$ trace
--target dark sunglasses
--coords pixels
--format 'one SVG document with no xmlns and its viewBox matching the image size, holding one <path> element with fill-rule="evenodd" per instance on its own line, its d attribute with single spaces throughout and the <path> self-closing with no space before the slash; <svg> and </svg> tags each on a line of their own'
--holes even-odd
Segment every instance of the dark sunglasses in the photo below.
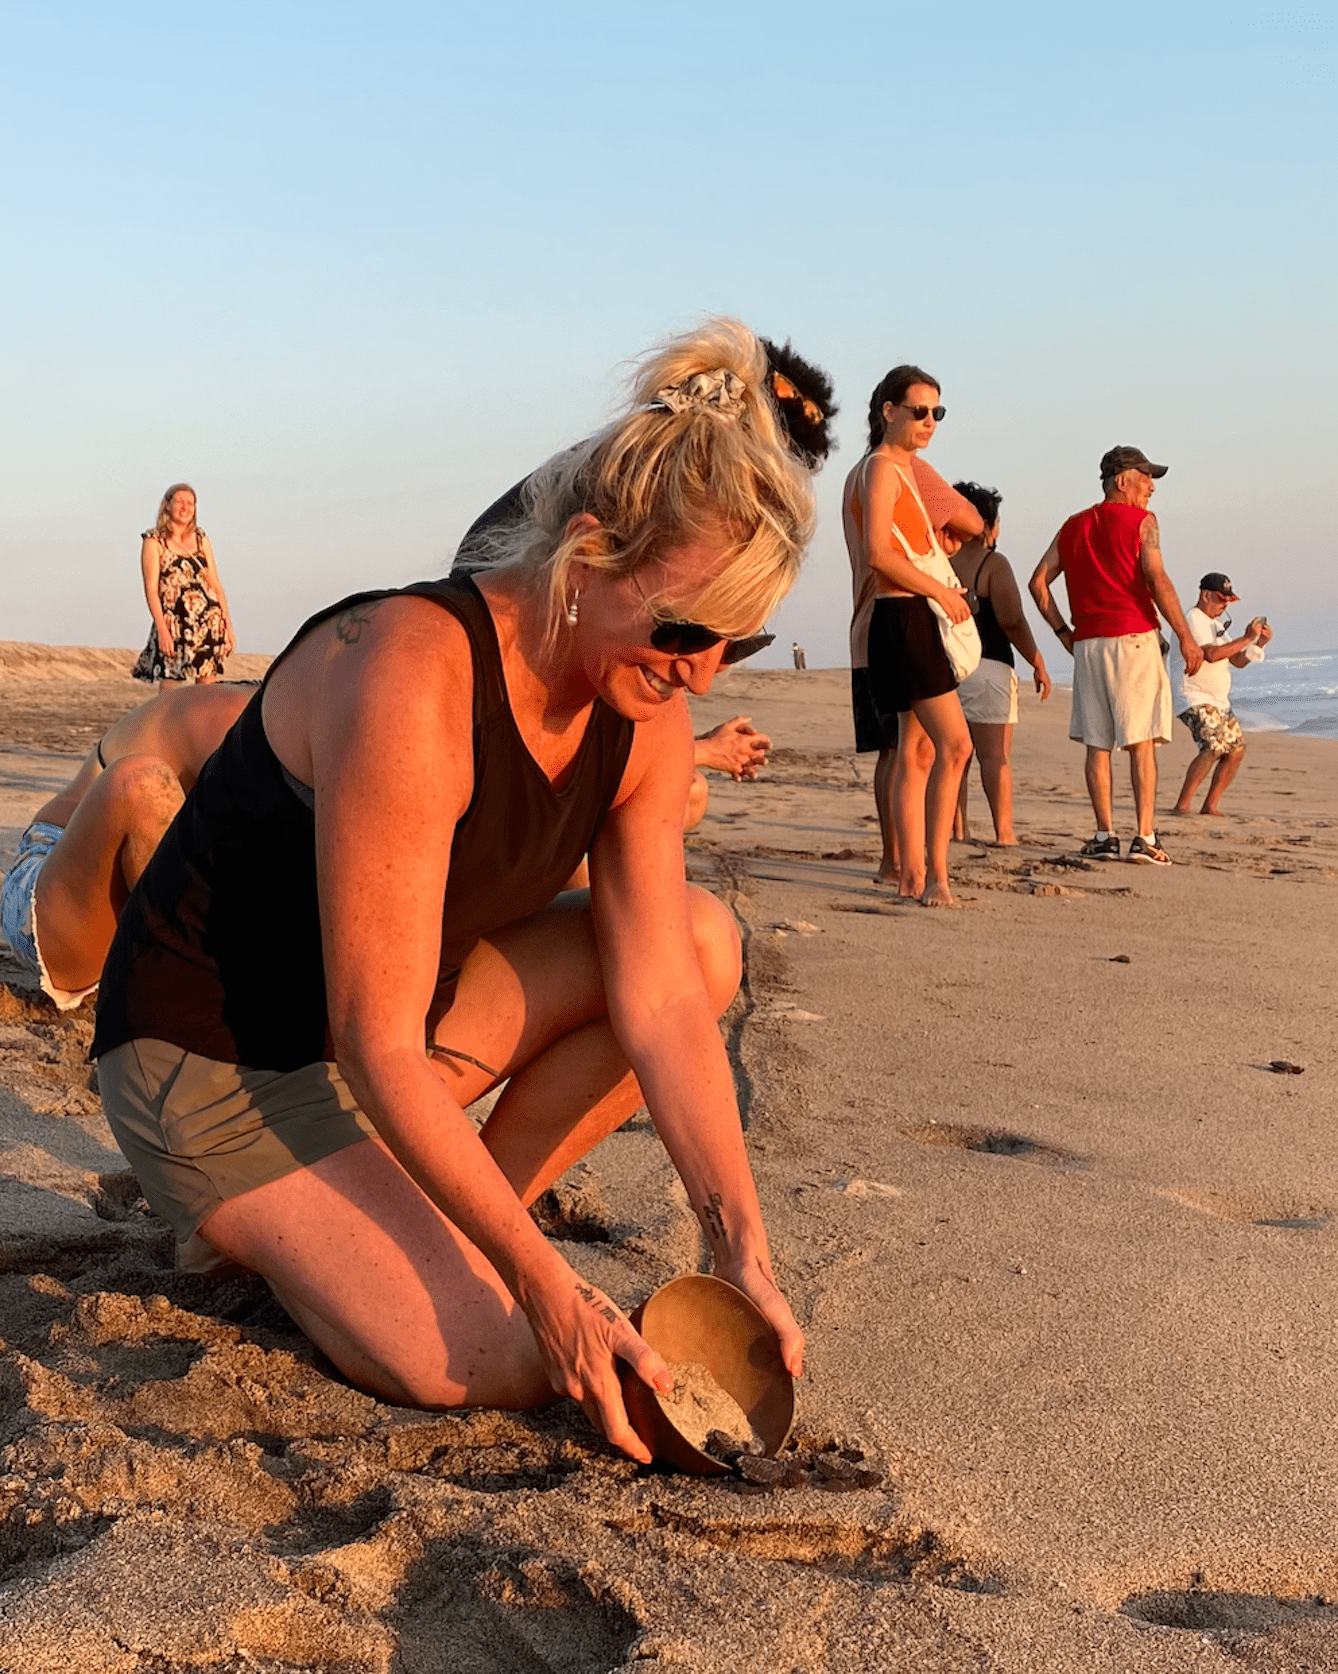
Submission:
<svg viewBox="0 0 1338 1674">
<path fill-rule="evenodd" d="M 649 637 L 651 647 L 670 655 L 691 655 L 710 649 L 727 637 L 697 622 L 658 619 L 651 610 L 653 624 Z M 638 594 L 649 612 L 651 607 L 634 572 L 631 578 Z M 730 661 L 729 651 L 733 647 L 728 644 L 722 661 Z"/>
<path fill-rule="evenodd" d="M 946 407 L 941 405 L 930 407 L 918 404 L 903 403 L 898 404 L 906 410 L 910 411 L 915 419 L 920 422 L 931 416 L 937 422 L 942 421 L 946 414 Z"/>
</svg>

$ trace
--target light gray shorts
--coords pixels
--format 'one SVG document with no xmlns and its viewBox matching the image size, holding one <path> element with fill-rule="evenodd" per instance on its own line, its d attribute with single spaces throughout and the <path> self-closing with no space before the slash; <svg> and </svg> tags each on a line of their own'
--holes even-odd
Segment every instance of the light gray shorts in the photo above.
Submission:
<svg viewBox="0 0 1338 1674">
<path fill-rule="evenodd" d="M 334 1064 L 321 1061 L 290 1072 L 260 1070 L 214 1061 L 153 1038 L 127 1041 L 98 1060 L 99 1088 L 108 1121 L 152 1209 L 172 1226 L 177 1239 L 177 1264 L 180 1271 L 203 1273 L 231 1265 L 198 1231 L 220 1204 L 370 1137 L 375 1131 Z"/>
<path fill-rule="evenodd" d="M 1169 743 L 1174 718 L 1172 692 L 1156 631 L 1075 641 L 1070 737 L 1105 752 L 1143 742 Z"/>
<path fill-rule="evenodd" d="M 1015 670 L 1009 665 L 990 658 L 983 658 L 977 668 L 958 687 L 958 695 L 966 721 L 981 724 L 1016 724 L 1018 717 L 1018 680 Z"/>
<path fill-rule="evenodd" d="M 0 928 L 14 955 L 61 1010 L 73 1010 L 98 987 L 97 983 L 75 991 L 61 989 L 51 979 L 41 953 L 36 910 L 36 891 L 41 870 L 63 834 L 63 827 L 35 820 L 22 834 L 15 861 L 0 885 Z"/>
</svg>

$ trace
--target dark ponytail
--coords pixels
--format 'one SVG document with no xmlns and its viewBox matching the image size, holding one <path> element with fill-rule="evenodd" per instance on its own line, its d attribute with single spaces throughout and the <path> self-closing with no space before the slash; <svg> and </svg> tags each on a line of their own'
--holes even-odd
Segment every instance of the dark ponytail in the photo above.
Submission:
<svg viewBox="0 0 1338 1674">
<path fill-rule="evenodd" d="M 889 371 L 875 388 L 870 399 L 869 412 L 869 425 L 870 439 L 867 451 L 872 452 L 882 443 L 885 429 L 882 410 L 885 403 L 900 404 L 911 386 L 918 383 L 929 385 L 941 393 L 939 382 L 916 365 L 902 364 Z"/>
</svg>

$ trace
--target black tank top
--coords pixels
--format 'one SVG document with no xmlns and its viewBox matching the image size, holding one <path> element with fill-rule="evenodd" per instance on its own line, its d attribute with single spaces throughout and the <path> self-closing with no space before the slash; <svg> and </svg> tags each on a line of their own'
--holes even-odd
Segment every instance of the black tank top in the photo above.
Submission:
<svg viewBox="0 0 1338 1674">
<path fill-rule="evenodd" d="M 295 790 L 270 747 L 261 719 L 262 687 L 210 759 L 123 911 L 101 980 L 92 1058 L 135 1038 L 157 1038 L 211 1059 L 283 1072 L 334 1056 L 327 1015 L 316 879 L 314 813 Z M 490 612 L 473 582 L 466 577 L 356 595 L 329 607 L 304 624 L 282 656 L 318 624 L 354 605 L 405 594 L 429 598 L 460 620 L 470 639 L 473 670 L 474 793 L 454 833 L 443 909 L 439 974 L 425 1026 L 425 1039 L 452 1004 L 461 965 L 480 937 L 531 914 L 550 902 L 585 854 L 619 786 L 631 747 L 634 726 L 597 698 L 567 784 L 556 791 L 523 742 L 508 703 L 499 647 Z"/>
<path fill-rule="evenodd" d="M 991 598 L 977 595 L 978 601 L 975 620 L 981 643 L 982 659 L 993 660 L 1014 667 L 1013 647 L 998 622 Z M 971 586 L 973 593 L 978 583 L 980 574 L 989 556 L 987 552 L 978 565 Z"/>
</svg>

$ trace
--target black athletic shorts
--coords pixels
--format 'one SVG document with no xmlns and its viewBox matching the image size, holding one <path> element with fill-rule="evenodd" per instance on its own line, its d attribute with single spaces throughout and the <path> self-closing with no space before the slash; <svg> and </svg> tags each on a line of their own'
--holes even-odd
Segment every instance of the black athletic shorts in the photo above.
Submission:
<svg viewBox="0 0 1338 1674">
<path fill-rule="evenodd" d="M 851 668 L 852 709 L 857 753 L 879 752 L 896 749 L 898 737 L 898 721 L 895 713 L 885 715 L 880 713 L 874 702 L 867 668 Z"/>
<path fill-rule="evenodd" d="M 925 596 L 878 597 L 875 604 L 869 637 L 869 674 L 874 703 L 879 712 L 900 714 L 911 709 L 913 703 L 955 691 L 957 683 L 943 647 L 936 618 Z"/>
</svg>

